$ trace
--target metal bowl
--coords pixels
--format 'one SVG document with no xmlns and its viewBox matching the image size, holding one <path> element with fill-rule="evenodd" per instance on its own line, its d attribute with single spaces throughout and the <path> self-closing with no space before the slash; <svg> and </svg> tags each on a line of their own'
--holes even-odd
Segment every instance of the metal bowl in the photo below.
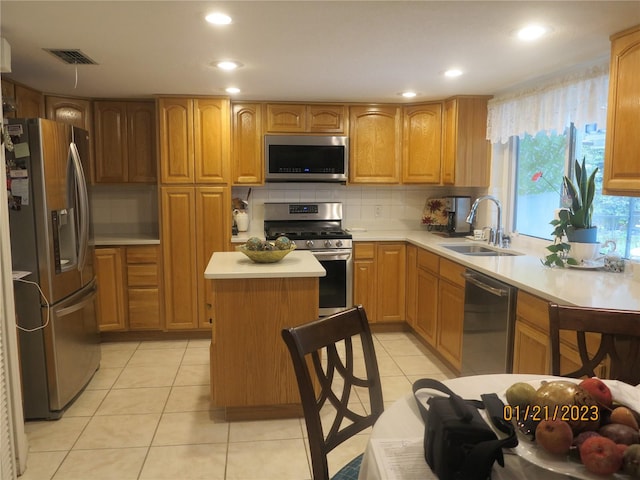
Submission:
<svg viewBox="0 0 640 480">
<path fill-rule="evenodd" d="M 295 244 L 292 244 L 290 249 L 284 250 L 279 250 L 279 249 L 259 251 L 255 250 L 249 250 L 243 245 L 236 247 L 236 250 L 241 252 L 251 259 L 254 263 L 275 263 L 281 260 L 288 254 L 296 248 Z"/>
</svg>

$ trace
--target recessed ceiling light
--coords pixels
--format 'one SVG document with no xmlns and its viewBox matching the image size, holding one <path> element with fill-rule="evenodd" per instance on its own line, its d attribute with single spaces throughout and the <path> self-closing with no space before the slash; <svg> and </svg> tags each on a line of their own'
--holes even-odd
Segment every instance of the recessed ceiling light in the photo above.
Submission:
<svg viewBox="0 0 640 480">
<path fill-rule="evenodd" d="M 407 91 L 400 93 L 400 95 L 406 98 L 412 98 L 417 96 L 417 93 L 412 91 Z"/>
<path fill-rule="evenodd" d="M 464 73 L 461 70 L 457 69 L 450 69 L 446 71 L 445 70 L 444 75 L 447 77 L 451 77 L 451 78 L 460 76 Z"/>
<path fill-rule="evenodd" d="M 240 93 L 240 89 L 236 87 L 229 87 L 225 89 L 226 92 L 230 94 L 235 94 Z"/>
<path fill-rule="evenodd" d="M 226 61 L 220 61 L 214 62 L 214 65 L 219 68 L 225 70 L 234 70 L 238 68 L 242 65 L 238 62 L 225 60 Z"/>
<path fill-rule="evenodd" d="M 516 34 L 519 39 L 525 41 L 533 41 L 538 39 L 544 35 L 549 32 L 549 28 L 541 25 L 533 24 L 522 28 L 518 30 Z"/>
<path fill-rule="evenodd" d="M 205 19 L 206 21 L 215 25 L 226 25 L 231 23 L 232 21 L 231 17 L 223 13 L 217 12 L 206 15 Z"/>
</svg>

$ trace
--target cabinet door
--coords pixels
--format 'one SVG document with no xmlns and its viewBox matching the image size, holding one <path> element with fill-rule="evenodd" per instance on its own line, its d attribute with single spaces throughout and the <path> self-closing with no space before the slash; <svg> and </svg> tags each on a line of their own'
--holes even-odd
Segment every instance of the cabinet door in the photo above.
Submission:
<svg viewBox="0 0 640 480">
<path fill-rule="evenodd" d="M 95 118 L 94 122 L 96 135 L 95 144 L 95 183 L 125 183 L 128 178 L 128 153 L 126 112 L 127 108 L 125 102 L 98 101 L 94 103 Z"/>
<path fill-rule="evenodd" d="M 377 318 L 376 297 L 376 267 L 373 260 L 358 260 L 353 263 L 354 276 L 353 289 L 353 301 L 355 305 L 362 304 L 367 314 L 367 317 L 370 323 L 375 323 Z"/>
<path fill-rule="evenodd" d="M 415 330 L 416 329 L 417 307 L 417 252 L 418 248 L 414 245 L 407 245 L 406 250 L 406 299 L 405 314 L 407 323 Z"/>
<path fill-rule="evenodd" d="M 162 222 L 161 245 L 163 256 L 164 302 L 166 326 L 168 330 L 183 329 L 192 329 L 197 327 L 198 323 L 197 290 L 197 279 L 203 275 L 204 270 L 200 272 L 196 271 L 196 239 L 195 216 L 195 187 L 161 187 Z"/>
<path fill-rule="evenodd" d="M 122 248 L 96 248 L 94 253 L 95 259 L 94 263 L 98 288 L 97 293 L 97 318 L 100 331 L 123 331 L 127 329 L 126 317 L 125 276 L 124 276 Z"/>
<path fill-rule="evenodd" d="M 126 106 L 127 118 L 128 170 L 128 182 L 139 183 L 155 183 L 157 179 L 156 134 L 155 104 L 151 102 L 127 102 Z"/>
<path fill-rule="evenodd" d="M 231 164 L 233 185 L 264 185 L 264 167 L 262 125 L 262 104 L 252 103 L 254 104 L 234 104 L 232 118 L 232 159 Z"/>
<path fill-rule="evenodd" d="M 27 87 L 19 85 L 15 85 L 16 109 L 16 118 L 44 118 L 45 114 L 44 97 L 42 93 Z"/>
<path fill-rule="evenodd" d="M 135 246 L 137 247 L 126 247 L 128 312 L 129 331 L 152 330 L 162 330 L 164 326 L 160 301 L 160 246 Z"/>
<path fill-rule="evenodd" d="M 204 272 L 212 254 L 217 251 L 221 252 L 226 250 L 228 240 L 231 232 L 230 219 L 230 192 L 228 187 L 197 187 L 196 192 L 196 219 L 198 227 L 197 236 L 197 256 L 196 265 L 198 292 L 198 328 L 211 328 L 210 320 L 212 319 L 214 302 L 213 291 L 210 284 L 211 280 L 204 280 Z"/>
<path fill-rule="evenodd" d="M 450 185 L 488 187 L 490 178 L 490 146 L 486 136 L 487 108 L 488 97 L 484 96 L 470 97 L 458 97 L 446 100 L 444 104 L 442 183 Z"/>
<path fill-rule="evenodd" d="M 464 288 L 442 279 L 439 281 L 439 308 L 437 342 L 437 347 L 439 352 L 453 367 L 459 371 L 461 367 L 463 323 L 464 313 Z"/>
<path fill-rule="evenodd" d="M 550 370 L 550 352 L 549 339 L 548 335 L 518 319 L 516 322 L 514 336 L 514 350 L 513 373 L 532 374 L 548 374 Z"/>
<path fill-rule="evenodd" d="M 9 99 L 13 101 L 15 107 L 15 84 L 3 78 L 1 81 L 1 92 L 3 100 L 9 100 Z M 16 116 L 15 111 L 9 112 L 3 112 L 3 118 L 15 118 Z"/>
<path fill-rule="evenodd" d="M 229 178 L 230 163 L 229 150 L 229 128 L 230 124 L 229 101 L 225 99 L 194 99 L 193 104 L 194 117 L 193 126 L 195 173 L 195 183 L 227 183 Z"/>
<path fill-rule="evenodd" d="M 301 133 L 306 131 L 306 110 L 305 105 L 297 104 L 267 104 L 267 131 L 274 133 Z"/>
<path fill-rule="evenodd" d="M 640 196 L 640 138 L 637 134 L 638 122 L 640 115 L 640 83 L 638 79 L 640 75 L 640 27 L 636 27 L 612 36 L 606 135 L 603 194 L 618 195 Z"/>
<path fill-rule="evenodd" d="M 391 106 L 351 106 L 350 111 L 350 143 L 349 178 L 351 183 L 367 183 L 376 184 L 385 183 L 390 184 L 399 183 L 400 177 L 401 145 L 401 123 L 400 108 Z"/>
<path fill-rule="evenodd" d="M 440 180 L 442 152 L 442 103 L 419 105 L 404 108 L 403 147 L 403 170 L 402 183 L 411 183 L 438 184 Z"/>
<path fill-rule="evenodd" d="M 426 270 L 422 269 L 418 269 L 417 274 L 416 323 L 415 329 L 422 338 L 435 348 L 437 341 L 438 313 L 438 300 L 439 280 L 437 276 Z"/>
<path fill-rule="evenodd" d="M 161 183 L 172 184 L 179 184 L 194 183 L 195 179 L 194 166 L 193 109 L 193 103 L 191 99 L 181 98 L 162 98 L 158 100 L 160 160 Z"/>
<path fill-rule="evenodd" d="M 405 288 L 406 266 L 406 247 L 404 243 L 400 244 L 388 244 L 382 243 L 377 245 L 376 257 L 377 281 L 377 320 L 381 322 L 401 322 L 405 320 L 405 312 L 406 292 Z"/>
<path fill-rule="evenodd" d="M 342 105 L 324 105 L 319 104 L 307 106 L 308 131 L 314 133 L 345 133 L 346 106 Z"/>
</svg>

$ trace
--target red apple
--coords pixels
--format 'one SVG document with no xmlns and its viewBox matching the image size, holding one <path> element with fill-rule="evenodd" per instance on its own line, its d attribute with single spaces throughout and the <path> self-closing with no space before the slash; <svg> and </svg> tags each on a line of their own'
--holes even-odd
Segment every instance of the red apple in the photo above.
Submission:
<svg viewBox="0 0 640 480">
<path fill-rule="evenodd" d="M 566 454 L 571 448 L 573 441 L 573 433 L 571 428 L 568 423 L 558 419 L 543 419 L 536 428 L 535 433 L 535 441 L 545 450 L 550 453 L 559 454 Z"/>
<path fill-rule="evenodd" d="M 609 475 L 618 472 L 622 466 L 623 454 L 614 441 L 602 436 L 595 436 L 586 439 L 582 444 L 579 450 L 581 461 L 589 471 L 601 475 Z"/>
<path fill-rule="evenodd" d="M 609 408 L 612 406 L 612 395 L 608 386 L 598 378 L 594 377 L 583 380 L 578 385 L 591 394 L 594 399 L 602 406 Z"/>
</svg>

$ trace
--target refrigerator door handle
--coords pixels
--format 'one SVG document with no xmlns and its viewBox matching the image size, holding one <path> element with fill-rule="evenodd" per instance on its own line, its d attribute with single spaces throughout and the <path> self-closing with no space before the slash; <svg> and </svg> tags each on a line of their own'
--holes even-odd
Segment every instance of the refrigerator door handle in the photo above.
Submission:
<svg viewBox="0 0 640 480">
<path fill-rule="evenodd" d="M 94 301 L 96 294 L 95 289 L 91 293 L 80 302 L 67 307 L 62 308 L 57 311 L 57 316 L 62 317 L 83 309 L 87 305 Z"/>
<path fill-rule="evenodd" d="M 88 247 L 89 233 L 89 201 L 86 181 L 79 153 L 75 142 L 70 142 L 70 155 L 72 159 L 78 190 L 79 203 L 80 231 L 78 258 L 78 270 L 82 271 L 85 265 Z"/>
</svg>

